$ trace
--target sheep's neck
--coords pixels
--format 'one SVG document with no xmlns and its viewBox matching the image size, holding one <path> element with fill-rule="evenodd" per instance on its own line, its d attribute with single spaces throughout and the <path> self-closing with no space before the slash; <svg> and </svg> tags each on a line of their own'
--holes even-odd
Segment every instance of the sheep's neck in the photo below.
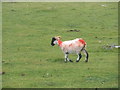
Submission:
<svg viewBox="0 0 120 90">
<path fill-rule="evenodd" d="M 58 40 L 58 44 L 59 46 L 63 43 L 62 42 L 61 40 Z"/>
</svg>

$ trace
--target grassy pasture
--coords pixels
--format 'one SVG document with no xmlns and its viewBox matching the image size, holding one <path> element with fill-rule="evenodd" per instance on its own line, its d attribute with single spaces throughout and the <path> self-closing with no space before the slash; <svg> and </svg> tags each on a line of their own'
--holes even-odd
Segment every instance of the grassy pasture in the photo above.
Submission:
<svg viewBox="0 0 120 90">
<path fill-rule="evenodd" d="M 2 82 L 4 88 L 23 88 L 27 87 L 32 88 L 107 88 L 114 88 L 118 87 L 118 49 L 104 49 L 103 46 L 106 45 L 118 44 L 118 3 L 81 3 L 83 2 L 77 3 L 57 3 L 59 2 L 54 3 L 50 2 L 51 3 L 43 2 L 31 3 L 25 2 L 27 3 L 2 3 L 2 8 L 3 12 L 2 13 L 3 43 L 3 70 L 6 74 L 2 75 L 3 80 Z M 90 55 L 88 64 L 84 62 L 84 55 L 80 62 L 76 63 L 75 61 L 77 57 L 76 55 L 68 55 L 75 63 L 64 63 L 64 55 L 58 46 L 54 47 L 50 46 L 51 38 L 57 35 L 61 35 L 63 41 L 78 38 L 83 38 L 87 43 L 87 49 Z M 75 30 L 73 29 L 80 30 L 79 32 L 68 32 L 68 30 Z"/>
</svg>

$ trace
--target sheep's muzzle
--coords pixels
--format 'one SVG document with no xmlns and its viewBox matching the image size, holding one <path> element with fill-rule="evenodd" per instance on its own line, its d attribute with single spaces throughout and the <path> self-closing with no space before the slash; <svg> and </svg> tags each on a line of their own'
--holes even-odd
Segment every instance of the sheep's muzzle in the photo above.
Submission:
<svg viewBox="0 0 120 90">
<path fill-rule="evenodd" d="M 51 43 L 52 46 L 56 45 L 54 43 L 55 39 L 56 40 L 53 36 Z"/>
</svg>

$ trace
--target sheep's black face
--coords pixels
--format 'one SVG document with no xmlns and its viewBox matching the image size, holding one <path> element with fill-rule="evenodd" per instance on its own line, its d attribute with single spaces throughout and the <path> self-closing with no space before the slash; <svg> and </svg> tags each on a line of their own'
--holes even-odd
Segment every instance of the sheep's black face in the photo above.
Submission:
<svg viewBox="0 0 120 90">
<path fill-rule="evenodd" d="M 55 39 L 56 40 L 53 36 L 51 43 L 52 46 L 56 45 L 54 43 Z"/>
</svg>

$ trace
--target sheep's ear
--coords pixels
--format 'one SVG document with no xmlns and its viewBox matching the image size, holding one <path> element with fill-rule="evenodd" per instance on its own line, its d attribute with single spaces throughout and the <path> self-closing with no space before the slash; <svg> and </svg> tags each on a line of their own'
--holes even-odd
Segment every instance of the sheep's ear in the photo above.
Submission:
<svg viewBox="0 0 120 90">
<path fill-rule="evenodd" d="M 61 39 L 61 36 L 58 36 L 59 39 Z"/>
<path fill-rule="evenodd" d="M 62 38 L 60 37 L 62 36 L 55 36 L 55 37 L 57 40 Z"/>
</svg>

